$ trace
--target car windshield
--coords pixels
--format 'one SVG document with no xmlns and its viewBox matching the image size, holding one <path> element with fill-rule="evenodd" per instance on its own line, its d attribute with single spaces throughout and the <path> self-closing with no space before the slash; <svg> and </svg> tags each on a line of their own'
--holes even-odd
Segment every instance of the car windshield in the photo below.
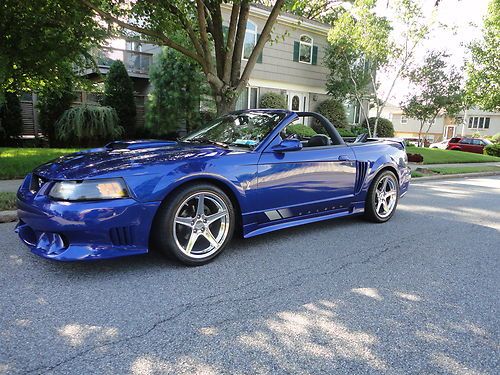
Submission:
<svg viewBox="0 0 500 375">
<path fill-rule="evenodd" d="M 253 149 L 264 139 L 285 116 L 285 113 L 243 112 L 245 113 L 231 114 L 219 118 L 213 121 L 201 129 L 194 132 L 188 135 L 181 140 L 185 142 L 193 142 L 217 144 L 223 146 L 234 146 L 245 147 Z"/>
</svg>

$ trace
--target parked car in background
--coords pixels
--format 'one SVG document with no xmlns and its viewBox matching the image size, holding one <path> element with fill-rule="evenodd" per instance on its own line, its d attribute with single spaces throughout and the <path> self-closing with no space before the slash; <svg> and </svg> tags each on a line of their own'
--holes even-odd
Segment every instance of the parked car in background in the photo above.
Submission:
<svg viewBox="0 0 500 375">
<path fill-rule="evenodd" d="M 483 154 L 484 147 L 492 143 L 488 139 L 475 138 L 466 138 L 468 137 L 462 138 L 455 137 L 450 140 L 446 149 L 451 150 L 463 151 L 468 152 L 474 153 Z"/>
<path fill-rule="evenodd" d="M 436 148 L 445 150 L 447 147 L 450 140 L 448 139 L 442 141 L 430 144 L 429 148 Z"/>
</svg>

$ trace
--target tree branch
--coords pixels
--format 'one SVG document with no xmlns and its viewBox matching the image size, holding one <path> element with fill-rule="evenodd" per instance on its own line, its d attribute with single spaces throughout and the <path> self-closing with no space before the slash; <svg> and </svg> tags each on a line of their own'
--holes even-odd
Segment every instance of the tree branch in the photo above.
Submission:
<svg viewBox="0 0 500 375">
<path fill-rule="evenodd" d="M 203 57 L 192 51 L 182 46 L 170 39 L 162 33 L 127 23 L 112 15 L 102 10 L 89 1 L 87 0 L 80 0 L 82 4 L 86 6 L 91 9 L 103 19 L 110 23 L 114 23 L 126 29 L 137 32 L 144 35 L 147 35 L 154 38 L 160 44 L 170 47 L 180 52 L 186 56 L 191 58 L 198 62 L 202 66 L 204 66 L 204 62 Z"/>
<path fill-rule="evenodd" d="M 240 77 L 241 68 L 242 52 L 245 35 L 246 31 L 246 27 L 249 14 L 249 0 L 242 0 L 239 11 L 239 16 L 236 34 L 235 36 L 234 49 L 232 58 L 231 79 L 231 85 L 236 85 Z"/>
<path fill-rule="evenodd" d="M 230 19 L 229 28 L 227 38 L 226 47 L 226 51 L 224 65 L 223 77 L 222 78 L 226 85 L 228 84 L 231 77 L 231 71 L 235 40 L 238 18 L 240 11 L 240 3 L 233 3 Z"/>
<path fill-rule="evenodd" d="M 258 56 L 262 51 L 265 45 L 270 38 L 271 31 L 284 4 L 285 0 L 277 0 L 268 18 L 256 45 L 253 50 L 251 55 L 248 60 L 242 75 L 238 84 L 236 88 L 236 92 L 239 92 L 242 88 L 246 86 L 251 73 L 256 63 Z"/>
</svg>

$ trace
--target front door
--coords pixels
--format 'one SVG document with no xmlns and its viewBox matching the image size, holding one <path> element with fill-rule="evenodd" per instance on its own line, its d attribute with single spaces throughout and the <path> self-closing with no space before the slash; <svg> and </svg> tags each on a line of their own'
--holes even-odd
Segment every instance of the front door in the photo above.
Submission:
<svg viewBox="0 0 500 375">
<path fill-rule="evenodd" d="M 455 127 L 453 126 L 448 126 L 446 130 L 446 139 L 450 139 L 454 137 L 455 135 Z"/>
<path fill-rule="evenodd" d="M 297 112 L 307 112 L 309 109 L 309 97 L 308 93 L 304 92 L 298 92 L 290 91 L 287 93 L 288 109 Z M 307 118 L 301 118 L 301 122 L 307 124 Z"/>
</svg>

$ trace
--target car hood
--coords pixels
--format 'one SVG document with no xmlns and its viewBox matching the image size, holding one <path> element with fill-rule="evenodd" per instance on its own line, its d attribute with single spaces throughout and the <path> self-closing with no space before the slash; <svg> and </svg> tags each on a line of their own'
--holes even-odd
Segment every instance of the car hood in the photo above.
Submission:
<svg viewBox="0 0 500 375">
<path fill-rule="evenodd" d="M 148 167 L 152 167 L 158 171 L 155 167 L 168 163 L 197 160 L 201 161 L 207 158 L 216 158 L 233 151 L 213 145 L 202 145 L 179 142 L 151 141 L 136 141 L 132 142 L 113 142 L 102 148 L 87 150 L 58 158 L 40 166 L 33 171 L 43 178 L 54 180 L 78 180 L 99 177 L 153 173 Z"/>
</svg>

